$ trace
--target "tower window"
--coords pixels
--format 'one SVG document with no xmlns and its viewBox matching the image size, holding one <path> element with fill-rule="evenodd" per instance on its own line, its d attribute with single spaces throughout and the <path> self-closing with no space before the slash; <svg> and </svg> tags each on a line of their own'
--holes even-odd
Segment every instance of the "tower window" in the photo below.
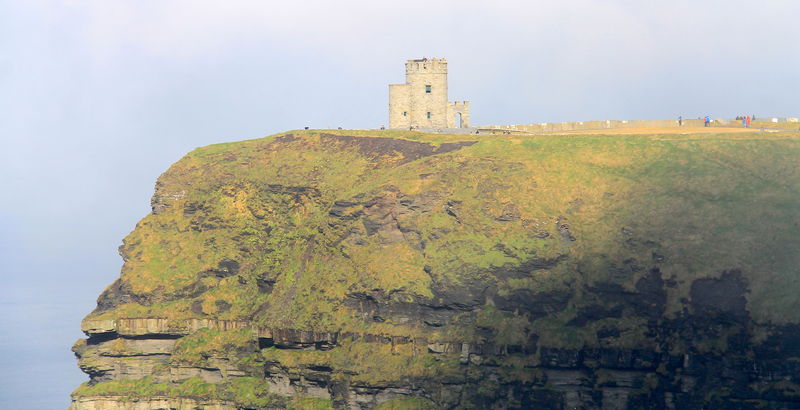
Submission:
<svg viewBox="0 0 800 410">
<path fill-rule="evenodd" d="M 406 115 L 407 117 L 407 113 L 405 110 L 403 113 L 404 118 Z"/>
<path fill-rule="evenodd" d="M 427 119 L 431 119 L 431 112 L 427 112 L 426 115 Z"/>
<path fill-rule="evenodd" d="M 430 94 L 432 90 L 432 86 L 430 85 L 426 85 L 425 88 L 425 92 L 428 94 Z"/>
</svg>

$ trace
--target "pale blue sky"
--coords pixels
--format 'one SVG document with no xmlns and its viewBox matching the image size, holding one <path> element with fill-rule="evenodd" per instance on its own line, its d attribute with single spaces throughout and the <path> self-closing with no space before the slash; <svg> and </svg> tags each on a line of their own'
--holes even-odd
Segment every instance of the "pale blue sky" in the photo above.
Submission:
<svg viewBox="0 0 800 410">
<path fill-rule="evenodd" d="M 450 99 L 471 99 L 473 124 L 521 123 L 605 119 L 666 119 L 706 115 L 733 116 L 740 114 L 800 116 L 799 1 L 634 1 L 630 0 L 520 1 L 304 1 L 300 2 L 163 0 L 111 1 L 0 1 L 0 189 L 0 267 L 4 285 L 0 291 L 0 408 L 66 408 L 69 392 L 83 380 L 68 349 L 79 336 L 79 320 L 94 307 L 95 297 L 118 276 L 121 261 L 115 251 L 121 240 L 147 212 L 155 178 L 191 148 L 212 143 L 257 137 L 304 126 L 370 128 L 386 124 L 387 84 L 403 82 L 403 63 L 406 58 L 445 57 L 450 61 Z"/>
</svg>

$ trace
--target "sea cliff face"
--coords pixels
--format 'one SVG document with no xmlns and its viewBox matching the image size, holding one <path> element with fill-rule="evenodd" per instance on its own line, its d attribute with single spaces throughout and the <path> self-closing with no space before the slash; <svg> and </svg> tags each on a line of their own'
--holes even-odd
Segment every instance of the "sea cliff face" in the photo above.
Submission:
<svg viewBox="0 0 800 410">
<path fill-rule="evenodd" d="M 97 308 L 81 324 L 87 336 L 72 347 L 89 381 L 74 391 L 72 409 L 397 408 L 645 408 L 649 409 L 758 408 L 800 408 L 800 240 L 800 140 L 795 133 L 683 136 L 454 136 L 399 132 L 299 131 L 261 139 L 199 148 L 180 160 L 158 179 L 151 212 L 121 244 L 122 275 L 99 296 Z"/>
</svg>

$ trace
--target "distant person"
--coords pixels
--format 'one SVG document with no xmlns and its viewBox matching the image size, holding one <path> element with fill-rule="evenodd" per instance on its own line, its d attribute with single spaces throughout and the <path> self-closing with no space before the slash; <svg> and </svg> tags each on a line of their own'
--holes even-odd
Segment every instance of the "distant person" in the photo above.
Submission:
<svg viewBox="0 0 800 410">
<path fill-rule="evenodd" d="M 709 127 L 711 121 L 710 116 L 706 116 L 704 120 L 704 125 L 705 127 Z"/>
<path fill-rule="evenodd" d="M 681 125 L 682 127 L 682 116 L 679 116 L 678 122 L 680 127 Z"/>
<path fill-rule="evenodd" d="M 751 124 L 751 116 L 748 115 L 746 118 L 746 128 L 749 128 Z"/>
<path fill-rule="evenodd" d="M 746 117 L 742 116 L 741 119 L 742 124 L 743 128 L 746 128 L 747 126 Z"/>
</svg>

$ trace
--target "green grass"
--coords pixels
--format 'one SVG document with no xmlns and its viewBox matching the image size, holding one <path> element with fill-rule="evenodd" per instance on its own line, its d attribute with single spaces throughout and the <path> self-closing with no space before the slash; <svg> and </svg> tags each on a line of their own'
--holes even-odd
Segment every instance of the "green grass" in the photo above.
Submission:
<svg viewBox="0 0 800 410">
<path fill-rule="evenodd" d="M 153 303 L 150 307 L 126 306 L 102 317 L 212 317 L 229 320 L 256 317 L 256 323 L 272 326 L 319 329 L 362 329 L 370 326 L 336 314 L 338 302 L 357 287 L 399 289 L 429 298 L 430 278 L 421 270 L 426 264 L 453 275 L 438 279 L 458 283 L 466 272 L 490 270 L 532 258 L 553 258 L 565 253 L 575 260 L 643 258 L 655 248 L 627 249 L 622 246 L 621 226 L 654 243 L 660 252 L 681 255 L 665 267 L 686 281 L 737 267 L 766 280 L 753 281 L 751 308 L 763 320 L 785 321 L 797 306 L 782 283 L 795 283 L 797 256 L 780 250 L 782 244 L 797 244 L 791 225 L 797 219 L 800 184 L 795 159 L 800 151 L 795 134 L 670 136 L 483 136 L 477 145 L 402 165 L 376 168 L 354 148 L 322 139 L 314 131 L 301 131 L 292 142 L 276 143 L 274 137 L 202 147 L 187 155 L 159 179 L 159 196 L 176 198 L 163 213 L 146 217 L 124 241 L 129 257 L 121 275 L 136 293 L 170 294 L 200 283 L 208 290 L 191 300 Z M 360 222 L 331 227 L 327 212 L 333 200 L 382 197 L 388 185 L 398 186 L 405 196 L 437 191 L 441 197 L 434 211 L 408 217 L 404 223 L 417 229 L 426 245 L 424 253 L 414 249 L 415 243 L 388 245 L 372 240 L 366 247 L 341 241 L 341 236 Z M 376 135 L 437 143 L 474 138 L 470 136 L 427 135 L 413 132 L 336 131 L 346 135 Z M 206 274 L 227 258 L 241 262 L 239 275 L 222 279 Z M 554 227 L 557 217 L 565 217 L 578 241 L 569 244 L 558 240 Z M 520 222 L 498 224 L 494 219 L 511 205 L 520 210 Z M 257 292 L 257 278 L 277 281 L 270 295 Z M 446 200 L 460 201 L 458 220 L 442 211 Z M 314 194 L 295 196 L 278 186 L 315 188 Z M 532 281 L 499 282 L 501 289 L 535 285 Z M 551 235 L 543 240 L 530 232 L 532 226 Z M 191 215 L 182 211 L 190 203 L 202 208 Z M 776 227 L 763 221 L 788 221 Z M 420 174 L 431 174 L 435 177 L 421 181 Z M 224 312 L 219 302 L 231 305 Z"/>
<path fill-rule="evenodd" d="M 307 131 L 296 131 L 294 140 L 281 140 L 282 135 L 200 148 L 186 155 L 159 178 L 156 197 L 167 206 L 159 213 L 146 216 L 123 242 L 126 259 L 121 278 L 133 292 L 150 297 L 148 305 L 128 304 L 94 316 L 98 318 L 208 318 L 249 321 L 254 326 L 323 331 L 351 331 L 443 341 L 521 344 L 529 331 L 540 335 L 540 345 L 574 347 L 595 343 L 598 326 L 612 324 L 620 330 L 619 345 L 634 346 L 649 343 L 641 319 L 605 319 L 584 328 L 567 325 L 590 300 L 577 291 L 566 309 L 537 320 L 490 308 L 462 314 L 454 325 L 433 329 L 417 322 L 376 321 L 342 304 L 349 294 L 379 290 L 405 300 L 432 298 L 436 285 L 453 288 L 478 281 L 494 287 L 501 296 L 523 288 L 534 293 L 576 289 L 611 281 L 631 290 L 648 268 L 657 267 L 677 284 L 667 294 L 667 315 L 681 312 L 694 280 L 739 268 L 749 283 L 748 308 L 756 322 L 777 324 L 800 321 L 800 236 L 796 235 L 800 222 L 800 138 L 793 132 L 745 134 L 659 135 L 482 136 L 476 145 L 402 164 L 402 154 L 388 152 L 376 159 L 363 156 L 356 147 Z M 405 377 L 455 377 L 459 370 L 457 357 L 434 357 L 424 352 L 411 352 L 411 345 L 346 344 L 326 352 L 269 349 L 241 366 L 256 366 L 260 360 L 275 360 L 292 367 L 324 365 L 367 382 L 383 382 Z M 198 365 L 207 357 L 254 346 L 253 333 L 202 331 L 180 340 L 173 361 Z M 376 203 L 389 203 L 391 218 L 380 219 L 386 231 L 369 236 L 362 218 L 340 220 L 328 214 L 335 201 L 361 202 L 348 211 L 354 216 Z M 470 135 L 451 136 L 399 131 L 337 131 L 333 134 L 388 137 L 434 144 L 479 139 Z M 553 269 L 535 269 L 508 278 L 495 272 L 517 268 L 528 260 L 561 260 Z M 122 383 L 113 389 L 145 389 L 155 395 L 168 387 Z M 229 259 L 240 263 L 237 274 L 220 273 L 220 264 Z M 562 238 L 556 223 L 568 224 L 575 241 Z M 621 270 L 630 259 L 644 268 L 638 272 Z M 475 332 L 476 324 L 492 331 L 489 340 Z M 401 201 L 419 201 L 419 210 L 404 209 Z M 389 240 L 405 229 L 403 241 Z M 654 262 L 653 254 L 664 255 L 664 261 Z M 86 389 L 113 388 L 103 383 Z M 510 212 L 510 220 L 497 220 Z"/>
<path fill-rule="evenodd" d="M 72 393 L 73 397 L 102 396 L 114 396 L 127 397 L 131 399 L 138 397 L 146 397 L 169 396 L 173 393 L 173 387 L 166 383 L 154 383 L 151 377 L 147 377 L 135 380 L 119 380 L 104 382 L 93 385 L 86 383 L 82 385 Z"/>
<path fill-rule="evenodd" d="M 375 407 L 375 410 L 434 410 L 438 408 L 434 403 L 426 399 L 417 397 L 403 397 L 392 399 L 382 403 Z"/>
<path fill-rule="evenodd" d="M 333 404 L 331 400 L 320 398 L 301 398 L 294 400 L 289 403 L 288 409 L 293 410 L 324 410 L 333 409 Z"/>
<path fill-rule="evenodd" d="M 393 167 L 376 167 L 353 148 L 321 139 L 317 133 L 302 131 L 289 143 L 272 142 L 275 137 L 209 146 L 192 151 L 159 179 L 160 196 L 180 195 L 163 214 L 147 216 L 124 242 L 131 256 L 123 269 L 123 277 L 135 292 L 181 292 L 225 259 L 241 261 L 239 276 L 220 279 L 208 274 L 198 281 L 209 289 L 197 298 L 202 314 L 222 319 L 248 318 L 261 306 L 258 323 L 274 326 L 333 329 L 359 325 L 335 316 L 336 305 L 354 286 L 400 289 L 430 297 L 429 279 L 421 269 L 425 264 L 456 275 L 443 279 L 458 283 L 465 271 L 486 271 L 534 257 L 551 258 L 565 253 L 576 260 L 590 260 L 596 256 L 641 257 L 654 249 L 622 249 L 620 227 L 628 227 L 663 251 L 682 256 L 675 266 L 664 266 L 691 279 L 738 267 L 772 280 L 753 282 L 752 305 L 755 314 L 767 320 L 787 320 L 773 313 L 782 304 L 797 312 L 781 281 L 794 282 L 796 256 L 781 252 L 779 244 L 798 242 L 790 228 L 797 219 L 800 182 L 794 160 L 800 149 L 792 134 L 709 136 L 546 136 L 485 137 L 471 147 Z M 438 209 L 411 217 L 405 222 L 419 230 L 426 245 L 424 253 L 404 244 L 388 245 L 373 241 L 366 246 L 338 245 L 342 234 L 357 224 L 329 228 L 328 206 L 334 200 L 381 197 L 388 185 L 398 186 L 405 196 L 440 191 L 442 200 L 461 200 L 459 221 Z M 189 303 L 172 302 L 145 308 L 130 306 L 105 316 L 199 317 Z M 400 137 L 437 143 L 475 137 L 364 131 L 352 134 Z M 566 217 L 578 241 L 571 244 L 558 241 L 553 227 L 558 216 Z M 499 224 L 493 219 L 512 203 L 521 212 L 522 223 Z M 269 185 L 314 187 L 316 194 L 298 197 Z M 271 295 L 259 294 L 254 283 L 261 276 L 277 281 Z M 527 228 L 534 224 L 551 237 L 539 239 Z M 183 214 L 186 204 L 199 204 L 202 209 L 192 214 Z M 777 228 L 759 221 L 786 220 Z M 422 173 L 436 175 L 431 180 L 419 180 Z M 498 284 L 509 289 L 526 282 Z M 395 255 L 397 264 L 380 263 Z M 223 312 L 218 301 L 232 304 Z M 449 234 L 436 238 L 429 235 L 443 231 Z"/>
<path fill-rule="evenodd" d="M 203 366 L 209 357 L 227 357 L 234 362 L 247 359 L 256 354 L 257 349 L 255 336 L 250 328 L 230 331 L 223 331 L 204 328 L 178 340 L 175 350 L 171 357 L 172 364 Z M 246 367 L 255 363 L 241 363 Z"/>
<path fill-rule="evenodd" d="M 269 393 L 266 382 L 262 379 L 250 377 L 238 377 L 226 382 L 217 384 L 204 382 L 200 377 L 189 378 L 177 384 L 167 383 L 156 383 L 150 376 L 134 380 L 119 380 L 103 382 L 92 385 L 85 383 L 73 392 L 72 396 L 76 398 L 82 397 L 103 396 L 112 397 L 122 401 L 129 401 L 155 397 L 178 398 L 194 398 L 227 401 L 246 408 L 284 407 L 286 403 L 286 398 Z"/>
<path fill-rule="evenodd" d="M 374 384 L 407 379 L 427 379 L 443 377 L 459 377 L 460 371 L 457 356 L 435 357 L 424 349 L 415 352 L 412 344 L 398 344 L 393 347 L 389 344 L 354 342 L 345 340 L 337 347 L 327 351 L 311 351 L 278 349 L 274 347 L 262 350 L 264 361 L 280 363 L 284 367 L 296 369 L 318 366 L 331 367 L 334 378 L 342 378 Z"/>
</svg>

